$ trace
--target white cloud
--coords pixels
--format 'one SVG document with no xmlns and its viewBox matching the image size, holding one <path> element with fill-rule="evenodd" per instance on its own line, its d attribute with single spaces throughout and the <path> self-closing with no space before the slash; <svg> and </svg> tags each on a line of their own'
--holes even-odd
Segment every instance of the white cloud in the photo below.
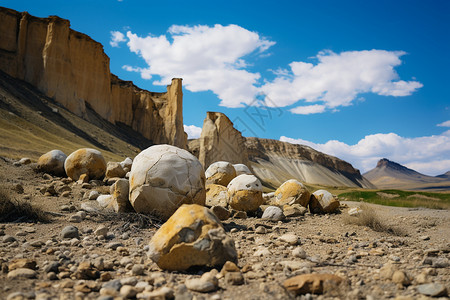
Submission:
<svg viewBox="0 0 450 300">
<path fill-rule="evenodd" d="M 450 127 L 450 120 L 443 122 L 439 124 L 437 124 L 437 126 L 444 127 Z"/>
<path fill-rule="evenodd" d="M 338 54 L 331 51 L 322 51 L 316 57 L 318 61 L 317 65 L 299 61 L 295 61 L 289 64 L 291 70 L 276 70 L 277 77 L 271 82 L 267 82 L 261 89 L 266 94 L 279 106 L 286 106 L 294 104 L 301 100 L 309 103 L 324 102 L 327 108 L 333 108 L 351 105 L 353 101 L 357 99 L 359 94 L 369 92 L 386 96 L 406 96 L 411 94 L 419 88 L 423 86 L 420 82 L 399 80 L 399 76 L 393 68 L 401 64 L 400 58 L 406 52 L 398 51 L 371 50 L 349 51 Z M 296 113 L 294 108 L 291 112 Z M 299 108 L 299 112 L 304 111 Z"/>
<path fill-rule="evenodd" d="M 220 25 L 208 26 L 184 26 L 172 25 L 168 31 L 169 39 L 166 35 L 141 37 L 129 31 L 127 32 L 128 44 L 129 49 L 139 55 L 146 61 L 148 68 L 138 70 L 145 76 L 154 75 L 160 76 L 161 80 L 152 82 L 153 84 L 162 85 L 169 84 L 173 77 L 181 77 L 185 88 L 193 92 L 212 90 L 221 100 L 221 105 L 229 107 L 241 107 L 243 103 L 250 103 L 258 90 L 256 86 L 261 74 L 247 71 L 248 64 L 244 57 L 253 53 L 260 54 L 275 44 L 260 36 L 256 33 L 236 25 L 224 26 Z"/>
<path fill-rule="evenodd" d="M 320 105 L 316 104 L 318 105 L 303 106 L 299 106 L 290 110 L 292 113 L 297 114 L 305 115 L 312 114 L 321 113 L 325 111 L 326 107 L 324 105 Z"/>
<path fill-rule="evenodd" d="M 374 168 L 378 160 L 382 158 L 386 158 L 406 166 L 427 175 L 437 175 L 442 174 L 450 170 L 450 129 L 441 134 L 421 137 L 411 138 L 402 137 L 394 133 L 369 135 L 360 140 L 356 145 L 349 145 L 336 140 L 332 140 L 322 144 L 315 143 L 300 139 L 295 139 L 283 136 L 279 140 L 296 144 L 303 144 L 311 147 L 319 151 L 332 155 L 349 162 L 356 168 L 360 169 L 362 174 Z"/>
<path fill-rule="evenodd" d="M 191 139 L 195 139 L 199 138 L 201 134 L 202 128 L 198 127 L 194 125 L 184 125 L 184 131 L 188 134 L 188 138 Z"/>
<path fill-rule="evenodd" d="M 111 34 L 111 38 L 110 45 L 113 47 L 118 47 L 119 45 L 119 43 L 124 42 L 126 41 L 125 36 L 124 34 L 119 31 L 111 31 L 110 34 Z"/>
</svg>

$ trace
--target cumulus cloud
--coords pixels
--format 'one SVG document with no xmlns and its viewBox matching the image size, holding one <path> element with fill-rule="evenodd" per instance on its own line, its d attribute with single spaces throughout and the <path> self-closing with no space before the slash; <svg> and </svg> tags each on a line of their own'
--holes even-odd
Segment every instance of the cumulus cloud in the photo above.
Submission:
<svg viewBox="0 0 450 300">
<path fill-rule="evenodd" d="M 429 175 L 437 175 L 442 174 L 450 170 L 450 129 L 441 134 L 421 137 L 411 138 L 402 137 L 394 133 L 382 134 L 380 133 L 366 136 L 355 145 L 351 145 L 335 140 L 331 140 L 323 144 L 281 136 L 279 140 L 296 144 L 301 144 L 309 146 L 319 151 L 332 155 L 349 162 L 356 168 L 360 169 L 362 174 L 374 168 L 378 160 L 382 158 L 387 158 L 424 174 Z"/>
<path fill-rule="evenodd" d="M 450 127 L 450 120 L 443 122 L 439 124 L 437 124 L 437 126 L 444 127 Z"/>
<path fill-rule="evenodd" d="M 168 35 L 142 37 L 129 31 L 127 32 L 128 44 L 129 49 L 139 55 L 146 61 L 148 68 L 142 68 L 138 70 L 145 79 L 154 74 L 162 78 L 152 83 L 158 85 L 168 85 L 173 77 L 183 77 L 183 84 L 186 89 L 193 92 L 206 91 L 213 91 L 221 100 L 221 105 L 229 107 L 242 107 L 244 103 L 250 104 L 258 90 L 256 85 L 261 75 L 244 69 L 249 67 L 245 57 L 251 54 L 261 54 L 276 43 L 266 39 L 258 34 L 236 25 L 192 26 L 184 26 L 172 25 L 168 31 Z"/>
<path fill-rule="evenodd" d="M 124 42 L 126 41 L 125 36 L 124 34 L 119 31 L 111 31 L 111 36 L 110 45 L 113 47 L 119 47 L 119 43 Z"/>
<path fill-rule="evenodd" d="M 202 128 L 198 127 L 194 125 L 184 125 L 184 131 L 188 134 L 188 138 L 191 139 L 195 139 L 199 138 L 201 134 Z"/>
<path fill-rule="evenodd" d="M 332 109 L 341 106 L 349 106 L 357 98 L 358 94 L 371 92 L 379 95 L 390 96 L 405 96 L 410 95 L 419 88 L 423 86 L 420 82 L 399 80 L 399 76 L 393 68 L 401 64 L 400 57 L 406 54 L 402 51 L 368 50 L 362 51 L 349 51 L 338 54 L 331 51 L 322 51 L 316 57 L 318 64 L 295 61 L 289 64 L 290 69 L 280 69 L 275 72 L 276 78 L 272 81 L 265 84 L 261 87 L 262 91 L 280 106 L 286 106 L 294 104 L 301 100 L 308 103 L 321 102 L 328 108 Z M 292 109 L 292 113 L 304 113 L 304 108 Z M 324 108 L 319 112 L 325 112 Z"/>
<path fill-rule="evenodd" d="M 320 113 L 324 112 L 326 108 L 324 105 L 320 105 L 316 104 L 317 105 L 303 106 L 299 106 L 292 109 L 290 111 L 295 114 L 300 114 L 304 115 Z"/>
</svg>

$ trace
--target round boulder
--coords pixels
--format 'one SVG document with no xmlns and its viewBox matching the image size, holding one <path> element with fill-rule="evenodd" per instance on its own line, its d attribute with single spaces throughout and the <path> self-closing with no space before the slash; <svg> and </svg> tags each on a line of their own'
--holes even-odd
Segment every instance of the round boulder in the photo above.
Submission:
<svg viewBox="0 0 450 300">
<path fill-rule="evenodd" d="M 331 213 L 337 211 L 340 205 L 339 201 L 329 192 L 325 190 L 316 190 L 312 195 L 309 204 L 310 211 L 313 213 Z"/>
<path fill-rule="evenodd" d="M 206 200 L 205 205 L 209 207 L 217 206 L 221 206 L 226 208 L 228 206 L 227 199 L 227 188 L 224 186 L 216 184 L 209 184 L 207 185 L 206 186 Z"/>
<path fill-rule="evenodd" d="M 243 174 L 238 176 L 231 181 L 227 186 L 228 192 L 228 203 L 233 209 L 241 211 L 250 212 L 256 211 L 259 207 L 264 201 L 262 195 L 262 185 L 260 181 L 256 176 Z"/>
<path fill-rule="evenodd" d="M 67 176 L 71 178 L 76 181 L 84 174 L 88 176 L 89 180 L 97 179 L 101 179 L 104 177 L 106 169 L 106 162 L 103 156 L 100 151 L 94 149 L 88 148 L 82 148 L 70 154 L 65 161 L 64 166 Z"/>
<path fill-rule="evenodd" d="M 242 175 L 243 174 L 252 175 L 252 173 L 248 167 L 244 164 L 233 164 L 233 166 L 236 172 L 236 176 Z"/>
<path fill-rule="evenodd" d="M 205 172 L 206 178 L 206 184 L 217 184 L 227 186 L 232 179 L 236 177 L 236 171 L 232 164 L 228 162 L 223 161 L 219 161 L 214 163 L 209 166 Z"/>
<path fill-rule="evenodd" d="M 39 171 L 59 176 L 64 176 L 65 174 L 64 164 L 67 157 L 68 156 L 59 150 L 51 150 L 41 156 L 38 160 L 37 164 L 37 168 Z"/>
<path fill-rule="evenodd" d="M 209 267 L 222 266 L 225 262 L 230 261 L 237 263 L 237 254 L 233 240 L 227 235 L 222 225 L 216 216 L 208 208 L 193 204 L 195 205 L 183 205 L 159 228 L 150 241 L 148 255 L 161 269 L 175 271 L 183 271 L 193 266 L 207 266 Z"/>
<path fill-rule="evenodd" d="M 183 204 L 194 204 L 205 205 L 206 192 L 205 191 L 205 174 L 202 166 L 200 162 L 197 158 L 187 151 L 171 145 L 155 145 L 144 150 L 135 157 L 130 173 L 130 192 L 129 199 L 136 212 L 153 214 L 163 219 L 167 219 Z"/>
<path fill-rule="evenodd" d="M 290 205 L 297 203 L 307 208 L 310 198 L 311 194 L 302 183 L 294 179 L 292 179 L 285 182 L 276 190 L 274 195 L 275 197 L 275 205 L 282 206 L 287 204 Z"/>
</svg>

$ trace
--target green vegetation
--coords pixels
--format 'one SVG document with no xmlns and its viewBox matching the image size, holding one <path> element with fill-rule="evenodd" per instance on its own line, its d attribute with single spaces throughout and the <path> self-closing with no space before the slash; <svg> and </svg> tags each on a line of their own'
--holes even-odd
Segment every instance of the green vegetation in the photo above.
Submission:
<svg viewBox="0 0 450 300">
<path fill-rule="evenodd" d="M 437 209 L 450 209 L 450 193 L 442 193 L 424 192 L 414 191 L 392 190 L 358 190 L 338 194 L 340 200 L 357 201 L 362 201 L 370 203 L 389 206 L 406 207 L 423 207 Z"/>
</svg>

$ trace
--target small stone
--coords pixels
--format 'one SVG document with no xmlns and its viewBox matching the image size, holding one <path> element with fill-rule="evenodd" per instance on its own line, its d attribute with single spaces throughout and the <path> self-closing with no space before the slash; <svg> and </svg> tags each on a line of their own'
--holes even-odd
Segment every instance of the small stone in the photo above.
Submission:
<svg viewBox="0 0 450 300">
<path fill-rule="evenodd" d="M 131 272 L 132 270 L 132 274 L 137 276 L 138 275 L 143 275 L 144 273 L 144 266 L 139 264 L 133 266 Z"/>
<path fill-rule="evenodd" d="M 122 284 L 119 279 L 115 279 L 107 282 L 102 285 L 102 288 L 106 288 L 113 289 L 117 291 L 119 291 L 122 286 Z"/>
<path fill-rule="evenodd" d="M 223 221 L 229 219 L 231 212 L 227 209 L 225 207 L 219 206 L 212 206 L 210 210 L 219 218 L 219 220 Z"/>
<path fill-rule="evenodd" d="M 74 214 L 76 215 L 72 215 L 69 219 L 69 222 L 77 223 L 81 223 L 82 222 L 82 218 L 78 215 Z"/>
<path fill-rule="evenodd" d="M 283 213 L 283 210 L 276 206 L 268 206 L 264 211 L 262 217 L 262 219 L 266 219 L 270 221 L 275 221 L 273 222 L 281 221 L 285 217 Z"/>
<path fill-rule="evenodd" d="M 295 245 L 299 244 L 299 240 L 298 236 L 292 233 L 287 233 L 283 235 L 279 238 L 279 239 L 284 242 L 285 242 L 291 245 Z"/>
<path fill-rule="evenodd" d="M 16 238 L 12 236 L 8 235 L 4 235 L 2 239 L 3 243 L 12 243 L 16 241 Z"/>
<path fill-rule="evenodd" d="M 123 285 L 120 290 L 120 294 L 126 299 L 130 299 L 135 298 L 138 292 L 135 287 L 128 285 Z"/>
<path fill-rule="evenodd" d="M 272 254 L 267 248 L 263 247 L 259 246 L 261 247 L 258 247 L 258 248 L 253 255 L 256 256 L 260 257 L 263 256 L 268 256 Z"/>
<path fill-rule="evenodd" d="M 9 272 L 7 276 L 10 279 L 26 278 L 28 279 L 35 278 L 37 274 L 36 271 L 30 269 L 24 268 L 19 268 Z"/>
<path fill-rule="evenodd" d="M 300 247 L 297 247 L 292 251 L 292 255 L 295 257 L 302 258 L 300 259 L 305 259 L 307 258 L 307 254 L 306 254 L 305 250 Z"/>
<path fill-rule="evenodd" d="M 195 279 L 190 279 L 186 280 L 185 284 L 188 289 L 193 291 L 205 293 L 211 292 L 217 290 L 217 286 L 213 283 L 209 281 L 205 281 L 200 278 L 193 278 Z"/>
<path fill-rule="evenodd" d="M 411 282 L 407 275 L 402 271 L 398 270 L 394 272 L 392 276 L 392 281 L 395 283 L 402 284 L 400 285 L 406 286 L 410 284 Z"/>
<path fill-rule="evenodd" d="M 245 283 L 244 277 L 242 273 L 240 272 L 227 272 L 225 276 L 225 280 L 228 284 L 235 285 L 241 285 Z"/>
<path fill-rule="evenodd" d="M 108 243 L 105 247 L 106 249 L 110 249 L 115 250 L 119 247 L 123 247 L 123 244 L 120 242 L 112 242 Z"/>
<path fill-rule="evenodd" d="M 422 294 L 425 295 L 433 297 L 442 297 L 447 296 L 448 291 L 444 285 L 439 283 L 429 283 L 427 284 L 422 284 L 418 286 L 417 287 L 417 291 Z"/>
<path fill-rule="evenodd" d="M 27 165 L 31 163 L 31 159 L 29 158 L 22 158 L 18 161 L 19 163 L 19 164 L 23 165 Z"/>
<path fill-rule="evenodd" d="M 100 194 L 98 191 L 94 190 L 90 192 L 88 198 L 90 200 L 96 200 Z"/>
<path fill-rule="evenodd" d="M 16 270 L 14 269 L 24 268 L 29 269 L 36 270 L 36 261 L 31 259 L 25 258 L 21 259 L 14 259 L 8 266 L 8 270 L 11 271 Z"/>
<path fill-rule="evenodd" d="M 65 226 L 61 232 L 61 237 L 64 238 L 79 238 L 79 235 L 78 228 L 74 226 Z"/>
<path fill-rule="evenodd" d="M 424 241 L 430 240 L 430 237 L 425 235 L 423 236 L 421 236 L 418 238 Z"/>
<path fill-rule="evenodd" d="M 233 262 L 229 261 L 227 261 L 223 266 L 220 272 L 221 275 L 224 276 L 225 276 L 226 273 L 231 272 L 240 272 L 240 270 L 238 266 Z"/>
<path fill-rule="evenodd" d="M 94 232 L 95 235 L 97 236 L 101 236 L 105 237 L 107 236 L 108 228 L 104 225 L 99 225 Z"/>
<path fill-rule="evenodd" d="M 234 211 L 233 218 L 240 219 L 247 219 L 247 213 L 244 211 Z"/>
<path fill-rule="evenodd" d="M 259 234 L 263 234 L 267 233 L 267 231 L 265 227 L 263 226 L 259 226 L 255 229 L 255 233 Z"/>
</svg>

